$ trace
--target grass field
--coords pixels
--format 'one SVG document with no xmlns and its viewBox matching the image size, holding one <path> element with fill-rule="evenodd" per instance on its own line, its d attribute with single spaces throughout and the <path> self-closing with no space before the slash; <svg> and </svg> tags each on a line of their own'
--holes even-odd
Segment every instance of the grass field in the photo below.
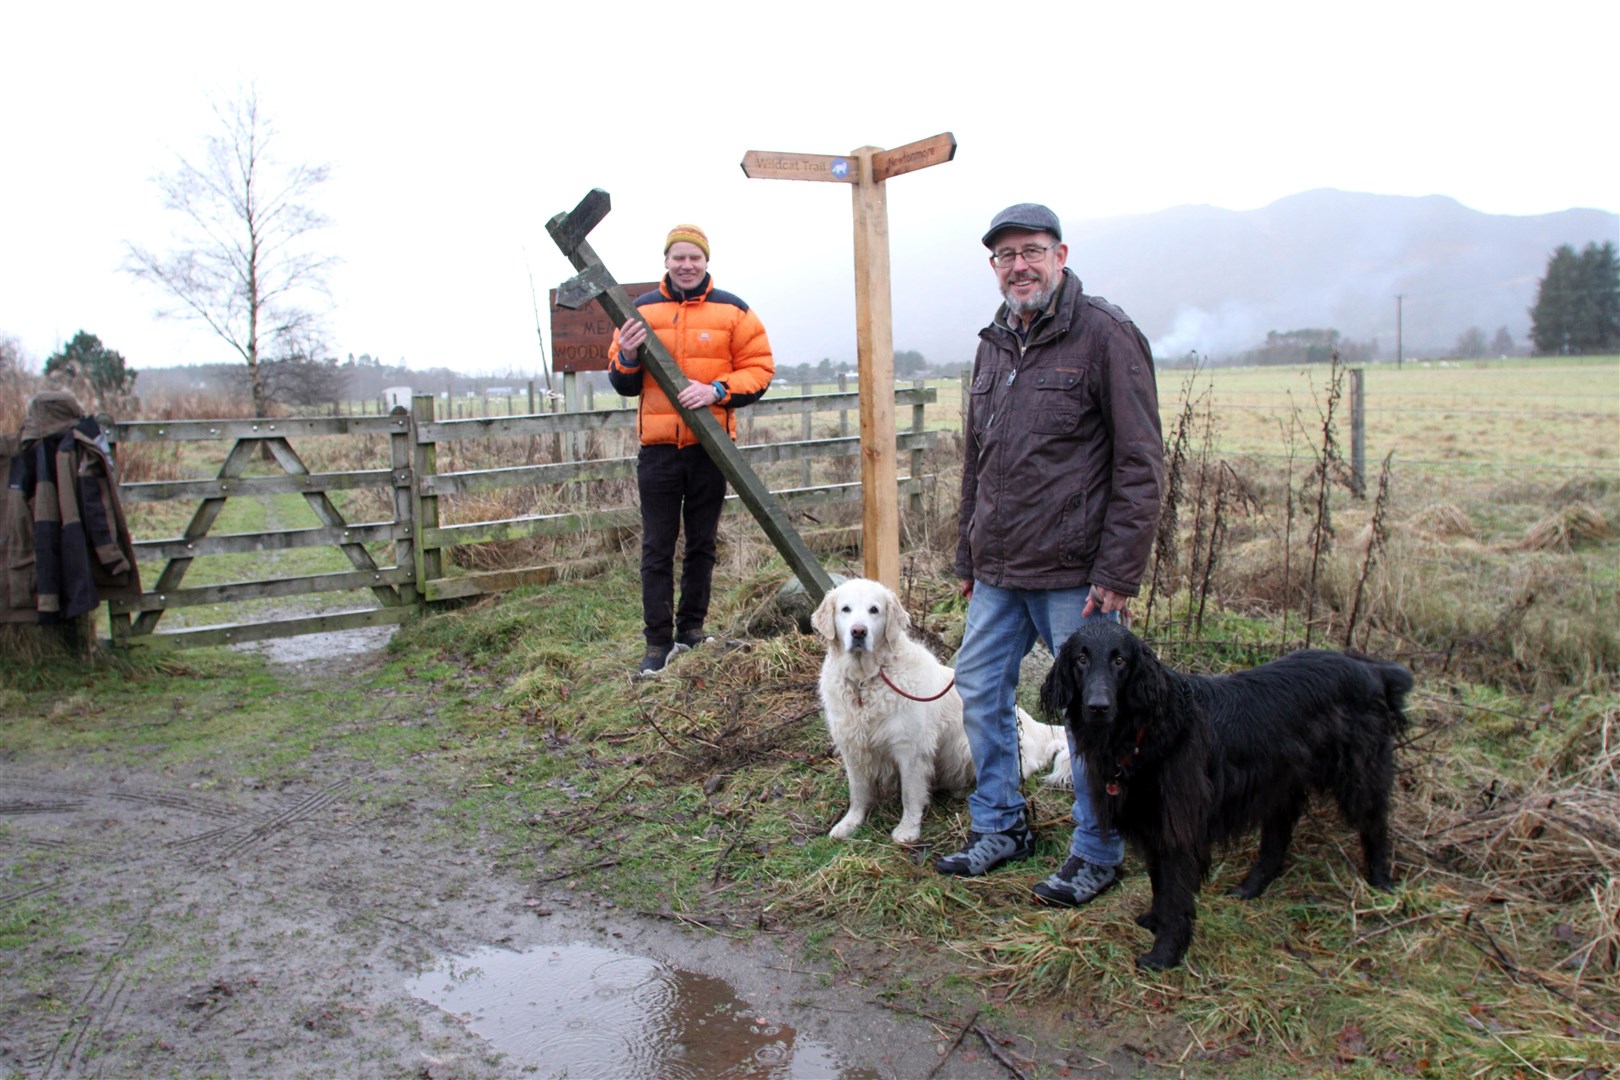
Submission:
<svg viewBox="0 0 1620 1080">
<path fill-rule="evenodd" d="M 641 648 L 633 551 L 609 574 L 439 612 L 402 630 L 382 678 L 435 686 L 432 733 L 368 726 L 357 752 L 387 763 L 406 753 L 444 770 L 447 824 L 500 852 L 500 873 L 562 875 L 580 893 L 737 929 L 793 933 L 807 962 L 904 1009 L 944 1002 L 1005 1032 L 1028 1076 L 1085 1076 L 1093 1047 L 1126 1047 L 1145 1075 L 1219 1077 L 1609 1077 L 1620 1060 L 1620 371 L 1620 358 L 1584 362 L 1518 361 L 1366 371 L 1369 489 L 1360 497 L 1317 473 L 1328 370 L 1228 369 L 1160 376 L 1168 437 L 1192 414 L 1184 502 L 1137 626 L 1175 667 L 1214 672 L 1263 659 L 1308 638 L 1397 658 L 1416 670 L 1412 736 L 1399 752 L 1396 892 L 1371 893 L 1356 875 L 1354 841 L 1321 812 L 1300 831 L 1295 862 L 1261 902 L 1240 905 L 1221 896 L 1253 854 L 1244 845 L 1219 859 L 1201 899 L 1198 935 L 1185 969 L 1147 977 L 1129 964 L 1146 940 L 1131 918 L 1146 898 L 1142 874 L 1080 913 L 1033 910 L 1024 894 L 1036 872 L 1061 859 L 1065 805 L 1045 792 L 1035 794 L 1042 839 L 1030 870 L 947 882 L 927 868 L 929 852 L 957 842 L 968 824 L 962 804 L 943 801 L 925 819 L 924 848 L 907 851 L 887 841 L 897 808 L 886 805 L 850 844 L 825 837 L 846 793 L 814 700 L 820 643 L 769 614 L 786 573 L 748 521 L 727 522 L 711 625 L 723 642 L 678 659 L 664 680 L 629 679 Z M 950 438 L 930 460 L 939 488 L 921 521 L 906 517 L 903 591 L 920 632 L 947 653 L 960 638 L 963 613 L 950 572 L 955 512 Z M 60 687 L 91 718 L 112 701 L 127 732 L 175 710 L 174 665 L 81 668 L 57 660 L 0 681 L 0 700 L 17 716 L 40 688 Z M 253 704 L 277 690 L 242 656 L 201 649 L 183 662 L 226 698 Z M 297 524 L 298 502 L 239 512 L 235 527 Z M 959 431 L 960 383 L 945 381 L 929 424 Z M 265 767 L 270 779 L 299 772 L 296 747 Z M 29 738 L 56 738 L 50 714 L 28 715 Z M 828 559 L 836 572 L 859 573 L 858 552 Z M 1348 442 L 1347 414 L 1335 412 L 1338 442 Z"/>
<path fill-rule="evenodd" d="M 1379 364 L 1365 367 L 1366 453 L 1373 462 L 1393 451 L 1403 464 L 1495 469 L 1588 469 L 1620 471 L 1620 356 L 1526 360 L 1426 362 L 1403 365 Z M 1214 446 L 1219 453 L 1280 457 L 1294 444 L 1313 442 L 1330 375 L 1329 368 L 1275 366 L 1160 371 L 1158 379 L 1162 416 L 1168 429 L 1183 401 L 1192 399 L 1215 419 Z M 930 412 L 930 427 L 960 431 L 961 381 L 932 380 L 940 399 Z"/>
</svg>

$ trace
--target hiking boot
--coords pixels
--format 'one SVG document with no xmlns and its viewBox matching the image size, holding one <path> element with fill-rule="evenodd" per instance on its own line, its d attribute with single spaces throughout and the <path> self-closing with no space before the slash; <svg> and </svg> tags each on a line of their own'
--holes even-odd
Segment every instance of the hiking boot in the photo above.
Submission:
<svg viewBox="0 0 1620 1080">
<path fill-rule="evenodd" d="M 963 850 L 937 860 L 934 865 L 937 872 L 957 876 L 979 876 L 1008 862 L 1028 858 L 1033 852 L 1033 835 L 1023 819 L 1013 829 L 1004 832 L 986 833 L 970 831 L 967 844 Z"/>
<path fill-rule="evenodd" d="M 1086 904 L 1120 881 L 1120 869 L 1116 866 L 1105 866 L 1071 855 L 1059 870 L 1033 886 L 1034 895 L 1044 903 L 1068 907 L 1076 907 Z"/>
<path fill-rule="evenodd" d="M 704 644 L 714 641 L 713 636 L 700 629 L 676 634 L 676 644 L 686 649 L 692 649 Z"/>
<path fill-rule="evenodd" d="M 668 660 L 675 653 L 675 647 L 671 645 L 649 646 L 640 662 L 638 674 L 644 676 L 657 674 L 663 670 Z"/>
</svg>

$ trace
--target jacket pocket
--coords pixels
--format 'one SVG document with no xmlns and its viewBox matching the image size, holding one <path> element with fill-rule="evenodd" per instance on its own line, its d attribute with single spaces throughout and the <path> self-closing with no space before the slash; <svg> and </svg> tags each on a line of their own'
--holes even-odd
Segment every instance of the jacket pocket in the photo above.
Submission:
<svg viewBox="0 0 1620 1080">
<path fill-rule="evenodd" d="M 1083 402 L 1083 382 L 1078 373 L 1069 372 L 1043 373 L 1036 377 L 1035 391 L 1031 405 L 1031 430 L 1040 434 L 1058 435 L 1071 434 L 1079 428 Z"/>
<path fill-rule="evenodd" d="M 1068 496 L 1061 506 L 1056 531 L 1059 564 L 1066 568 L 1081 566 L 1086 562 L 1086 498 L 1083 492 L 1077 492 Z"/>
<path fill-rule="evenodd" d="M 969 419 L 974 433 L 982 433 L 988 421 L 992 405 L 991 390 L 995 381 L 993 373 L 989 371 L 980 371 L 970 387 L 969 402 Z"/>
</svg>

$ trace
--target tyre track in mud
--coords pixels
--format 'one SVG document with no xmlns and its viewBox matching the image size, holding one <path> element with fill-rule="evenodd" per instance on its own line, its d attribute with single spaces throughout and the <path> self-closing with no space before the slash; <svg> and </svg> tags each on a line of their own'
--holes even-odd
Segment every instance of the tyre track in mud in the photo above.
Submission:
<svg viewBox="0 0 1620 1080">
<path fill-rule="evenodd" d="M 45 1080 L 52 1077 L 79 1075 L 101 1032 L 112 1030 L 138 988 L 129 978 L 126 960 L 136 952 L 150 932 L 149 923 L 144 913 L 122 937 L 111 940 L 105 959 L 93 975 L 64 1020 L 62 1026 L 29 1063 L 31 1074 Z"/>
<path fill-rule="evenodd" d="M 0 909 L 32 899 L 67 898 L 77 890 L 97 897 L 99 914 L 111 927 L 77 946 L 88 963 L 45 990 L 66 1006 L 58 1019 L 28 1033 L 22 1046 L 12 1045 L 27 1076 L 41 1078 L 96 1074 L 94 1059 L 128 1033 L 130 997 L 137 992 L 143 976 L 135 970 L 144 951 L 164 938 L 151 924 L 154 906 L 189 885 L 208 890 L 210 881 L 263 846 L 303 836 L 324 850 L 352 838 L 356 826 L 332 821 L 330 812 L 372 779 L 371 773 L 349 776 L 290 797 L 258 798 L 259 805 L 237 805 L 223 799 L 145 786 L 95 788 L 85 783 L 49 783 L 0 772 L 0 825 L 15 868 L 21 848 L 37 852 L 37 864 L 16 870 L 23 886 L 0 896 Z M 185 853 L 185 859 L 166 858 L 168 873 L 163 881 L 150 879 L 144 867 L 162 852 Z M 192 868 L 178 883 L 172 873 L 184 864 Z"/>
<path fill-rule="evenodd" d="M 235 822 L 198 834 L 165 842 L 165 846 L 174 850 L 187 850 L 195 861 L 214 859 L 229 862 L 276 835 L 312 821 L 320 812 L 336 803 L 350 790 L 370 780 L 369 776 L 346 778 L 307 794 L 292 805 L 277 811 L 260 813 L 252 823 Z M 352 830 L 352 826 L 337 829 L 317 828 L 321 840 L 329 842 Z"/>
<path fill-rule="evenodd" d="M 305 825 L 324 843 L 340 842 L 354 826 L 318 820 L 318 814 L 340 801 L 345 794 L 372 779 L 369 774 L 345 778 L 294 798 L 291 804 L 262 808 L 238 806 L 221 799 L 156 789 L 94 790 L 78 785 L 45 784 L 0 773 L 0 821 L 23 818 L 8 839 L 24 846 L 49 850 L 66 850 L 97 846 L 92 834 L 76 826 L 74 819 L 105 817 L 110 803 L 145 809 L 176 811 L 222 823 L 198 833 L 156 840 L 165 849 L 188 852 L 194 861 L 231 860 L 275 836 Z M 140 854 L 123 843 L 107 842 L 101 855 L 112 862 L 126 862 Z M 146 831 L 160 833 L 174 828 L 167 818 L 145 821 Z M 55 825 L 57 831 L 73 833 L 71 838 L 41 834 Z M 16 788 L 42 795 L 40 799 L 19 798 Z M 41 832 L 29 832 L 38 822 Z"/>
</svg>

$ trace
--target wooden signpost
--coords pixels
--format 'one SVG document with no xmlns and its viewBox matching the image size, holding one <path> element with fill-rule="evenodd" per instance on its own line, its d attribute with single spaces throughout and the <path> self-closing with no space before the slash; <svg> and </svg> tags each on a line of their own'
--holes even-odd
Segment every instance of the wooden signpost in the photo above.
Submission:
<svg viewBox="0 0 1620 1080">
<path fill-rule="evenodd" d="M 957 145 L 952 133 L 944 133 L 890 150 L 867 146 L 843 156 L 748 151 L 740 165 L 749 178 L 803 180 L 846 183 L 852 186 L 854 221 L 858 378 L 862 474 L 864 568 L 866 576 L 897 590 L 899 586 L 898 513 L 893 386 L 893 338 L 885 180 L 953 159 Z"/>
<path fill-rule="evenodd" d="M 832 588 L 831 578 L 808 548 L 779 503 L 739 453 L 731 438 L 707 406 L 689 410 L 677 400 L 679 392 L 688 380 L 656 334 L 649 333 L 642 347 L 646 371 L 659 385 L 789 565 L 815 604 Z M 641 317 L 626 289 L 617 283 L 585 238 L 610 210 L 610 197 L 606 191 L 594 188 L 571 212 L 554 216 L 546 225 L 549 235 L 579 273 L 557 288 L 556 305 L 576 311 L 596 299 L 615 327 Z"/>
</svg>

